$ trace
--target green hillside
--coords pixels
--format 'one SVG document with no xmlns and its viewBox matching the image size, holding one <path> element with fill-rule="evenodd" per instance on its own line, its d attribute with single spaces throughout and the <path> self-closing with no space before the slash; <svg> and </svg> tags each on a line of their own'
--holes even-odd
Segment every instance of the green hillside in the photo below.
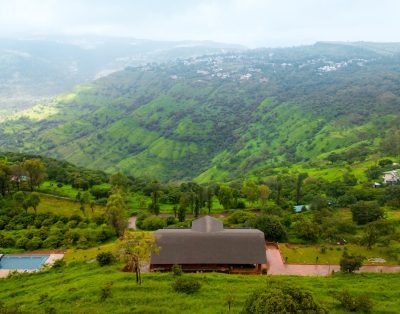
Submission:
<svg viewBox="0 0 400 314">
<path fill-rule="evenodd" d="M 115 266 L 99 267 L 96 263 L 75 263 L 62 269 L 53 269 L 44 273 L 16 275 L 9 279 L 0 280 L 0 300 L 4 301 L 4 305 L 0 302 L 0 309 L 5 313 L 111 313 L 234 313 L 241 313 L 244 306 L 245 301 L 252 292 L 266 287 L 270 282 L 283 283 L 311 292 L 318 303 L 325 307 L 329 313 L 347 313 L 335 298 L 337 294 L 345 290 L 349 291 L 352 295 L 362 295 L 367 293 L 373 302 L 373 313 L 398 313 L 400 306 L 398 295 L 400 278 L 398 274 L 338 274 L 328 277 L 277 276 L 273 278 L 269 276 L 252 276 L 217 274 L 187 274 L 183 276 L 198 280 L 202 286 L 199 292 L 191 295 L 187 295 L 176 292 L 172 289 L 172 285 L 176 279 L 171 273 L 149 273 L 143 275 L 143 284 L 139 286 L 135 284 L 133 274 L 119 271 L 122 265 Z M 102 292 L 108 287 L 110 293 L 104 298 Z M 232 300 L 231 310 L 228 310 L 228 299 Z"/>
<path fill-rule="evenodd" d="M 244 175 L 262 178 L 287 169 L 324 169 L 344 160 L 359 163 L 378 155 L 395 157 L 399 154 L 400 64 L 399 45 L 318 43 L 312 46 L 280 49 L 263 49 L 194 58 L 127 69 L 86 85 L 76 87 L 72 92 L 18 114 L 0 124 L 0 149 L 6 151 L 19 151 L 42 154 L 70 161 L 81 166 L 115 172 L 120 170 L 130 175 L 172 180 L 195 179 L 199 181 L 218 181 L 231 180 Z"/>
</svg>

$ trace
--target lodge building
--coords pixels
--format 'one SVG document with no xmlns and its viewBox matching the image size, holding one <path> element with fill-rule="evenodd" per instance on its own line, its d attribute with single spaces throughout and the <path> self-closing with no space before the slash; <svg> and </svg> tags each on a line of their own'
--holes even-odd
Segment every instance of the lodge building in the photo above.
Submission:
<svg viewBox="0 0 400 314">
<path fill-rule="evenodd" d="M 209 216 L 205 216 L 192 222 L 192 229 L 160 229 L 155 232 L 155 241 L 160 250 L 158 254 L 152 254 L 150 268 L 153 271 L 165 271 L 170 270 L 173 265 L 180 265 L 184 271 L 214 271 L 223 272 L 242 273 L 261 272 L 261 264 L 266 264 L 266 254 L 264 233 L 255 229 L 224 229 L 221 221 Z"/>
</svg>

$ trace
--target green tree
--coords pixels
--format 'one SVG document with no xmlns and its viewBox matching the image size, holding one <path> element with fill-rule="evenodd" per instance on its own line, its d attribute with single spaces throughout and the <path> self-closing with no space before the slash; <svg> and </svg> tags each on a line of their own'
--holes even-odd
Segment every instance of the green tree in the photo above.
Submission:
<svg viewBox="0 0 400 314">
<path fill-rule="evenodd" d="M 126 231 L 123 236 L 119 245 L 119 255 L 126 263 L 126 269 L 131 271 L 136 274 L 136 283 L 140 285 L 142 283 L 141 274 L 141 268 L 149 262 L 152 253 L 158 253 L 159 249 L 156 244 L 152 233 L 140 232 L 130 232 Z"/>
<path fill-rule="evenodd" d="M 257 202 L 260 196 L 259 187 L 252 181 L 246 181 L 243 186 L 242 190 L 248 200 L 253 207 L 256 202 Z"/>
<path fill-rule="evenodd" d="M 121 193 L 117 191 L 110 196 L 107 202 L 106 209 L 106 216 L 109 224 L 115 232 L 117 236 L 121 236 L 124 232 L 127 227 L 127 223 L 124 214 L 126 207 L 125 201 Z"/>
<path fill-rule="evenodd" d="M 34 209 L 35 215 L 37 212 L 37 208 L 40 202 L 40 197 L 39 193 L 35 192 L 32 192 L 27 199 L 27 203 L 28 207 L 32 207 Z"/>
<path fill-rule="evenodd" d="M 267 203 L 267 201 L 271 191 L 267 185 L 260 185 L 259 188 L 259 193 L 260 205 L 263 207 L 265 207 Z"/>
<path fill-rule="evenodd" d="M 120 172 L 119 172 L 110 176 L 110 184 L 115 188 L 121 189 L 122 190 L 126 190 L 126 189 L 128 185 L 128 179 L 125 175 Z"/>
<path fill-rule="evenodd" d="M 303 182 L 308 176 L 308 174 L 306 173 L 299 173 L 296 180 L 296 200 L 295 200 L 297 205 L 300 204 L 301 199 L 302 195 L 302 188 Z"/>
<path fill-rule="evenodd" d="M 13 198 L 19 208 L 23 208 L 23 204 L 25 200 L 25 194 L 21 191 L 17 191 L 19 192 L 14 193 Z"/>
<path fill-rule="evenodd" d="M 319 225 L 307 219 L 302 219 L 300 220 L 294 224 L 294 230 L 298 237 L 305 240 L 313 242 L 317 241 L 319 237 L 321 230 Z"/>
<path fill-rule="evenodd" d="M 264 234 L 266 240 L 273 241 L 281 241 L 286 239 L 287 235 L 286 231 L 279 218 L 275 216 L 269 215 L 262 215 L 252 220 L 250 224 L 254 228 L 261 230 Z"/>
<path fill-rule="evenodd" d="M 1 160 L 0 161 L 0 191 L 1 195 L 5 195 L 8 189 L 10 173 L 10 168 L 8 164 L 5 161 Z"/>
<path fill-rule="evenodd" d="M 45 177 L 45 167 L 42 161 L 38 159 L 30 159 L 32 160 L 27 160 L 23 162 L 23 167 L 26 172 L 28 176 L 28 181 L 30 186 L 30 190 L 33 191 L 35 186 L 39 186 Z"/>
<path fill-rule="evenodd" d="M 360 225 L 362 225 L 379 219 L 383 217 L 384 213 L 383 208 L 382 210 L 376 202 L 369 202 L 361 201 L 354 204 L 351 207 L 352 217 L 353 221 Z"/>
<path fill-rule="evenodd" d="M 179 203 L 178 214 L 178 220 L 181 222 L 185 221 L 186 217 L 186 211 L 191 202 L 191 192 L 185 192 L 181 194 Z"/>
<path fill-rule="evenodd" d="M 222 205 L 225 210 L 231 208 L 232 206 L 233 198 L 232 189 L 229 187 L 225 185 L 221 185 L 219 189 L 218 194 L 217 196 L 219 201 Z"/>
<path fill-rule="evenodd" d="M 365 174 L 370 181 L 380 179 L 380 178 L 382 175 L 382 169 L 378 166 L 373 166 L 369 168 L 365 171 Z"/>
<path fill-rule="evenodd" d="M 151 202 L 149 206 L 149 210 L 154 214 L 157 215 L 159 215 L 160 211 L 159 200 L 161 193 L 161 184 L 157 181 L 153 181 L 150 186 L 151 194 Z"/>
<path fill-rule="evenodd" d="M 364 258 L 363 256 L 355 255 L 350 254 L 345 250 L 340 261 L 340 268 L 342 272 L 347 272 L 351 273 L 355 271 L 360 269 L 363 263 Z"/>
<path fill-rule="evenodd" d="M 214 191 L 213 187 L 209 185 L 206 189 L 205 194 L 206 192 L 206 201 L 208 212 L 208 214 L 211 214 L 211 211 L 213 207 L 213 201 Z"/>
<path fill-rule="evenodd" d="M 348 186 L 355 186 L 357 183 L 357 179 L 354 174 L 350 173 L 351 172 L 346 172 L 343 176 L 343 183 Z"/>
</svg>

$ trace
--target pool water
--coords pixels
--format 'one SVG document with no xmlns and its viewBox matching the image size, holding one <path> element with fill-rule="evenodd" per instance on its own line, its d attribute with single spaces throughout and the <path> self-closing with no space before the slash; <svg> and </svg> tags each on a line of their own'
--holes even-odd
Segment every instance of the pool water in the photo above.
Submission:
<svg viewBox="0 0 400 314">
<path fill-rule="evenodd" d="M 3 255 L 0 260 L 0 269 L 15 269 L 34 270 L 39 269 L 46 261 L 49 257 L 49 255 L 16 255 Z"/>
</svg>

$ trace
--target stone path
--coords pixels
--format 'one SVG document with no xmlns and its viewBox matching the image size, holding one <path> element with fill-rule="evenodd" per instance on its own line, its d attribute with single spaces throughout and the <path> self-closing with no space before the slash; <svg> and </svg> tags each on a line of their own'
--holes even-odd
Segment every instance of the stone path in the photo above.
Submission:
<svg viewBox="0 0 400 314">
<path fill-rule="evenodd" d="M 271 245 L 267 245 L 267 250 L 266 250 L 268 266 L 268 274 L 273 275 L 287 275 L 310 276 L 326 276 L 330 275 L 334 271 L 340 271 L 340 266 L 332 264 L 333 265 L 319 264 L 285 264 L 282 259 L 280 252 L 276 247 Z M 400 272 L 400 265 L 392 266 L 376 265 L 365 265 L 367 266 L 362 266 L 358 272 L 376 272 L 381 273 Z"/>
</svg>

